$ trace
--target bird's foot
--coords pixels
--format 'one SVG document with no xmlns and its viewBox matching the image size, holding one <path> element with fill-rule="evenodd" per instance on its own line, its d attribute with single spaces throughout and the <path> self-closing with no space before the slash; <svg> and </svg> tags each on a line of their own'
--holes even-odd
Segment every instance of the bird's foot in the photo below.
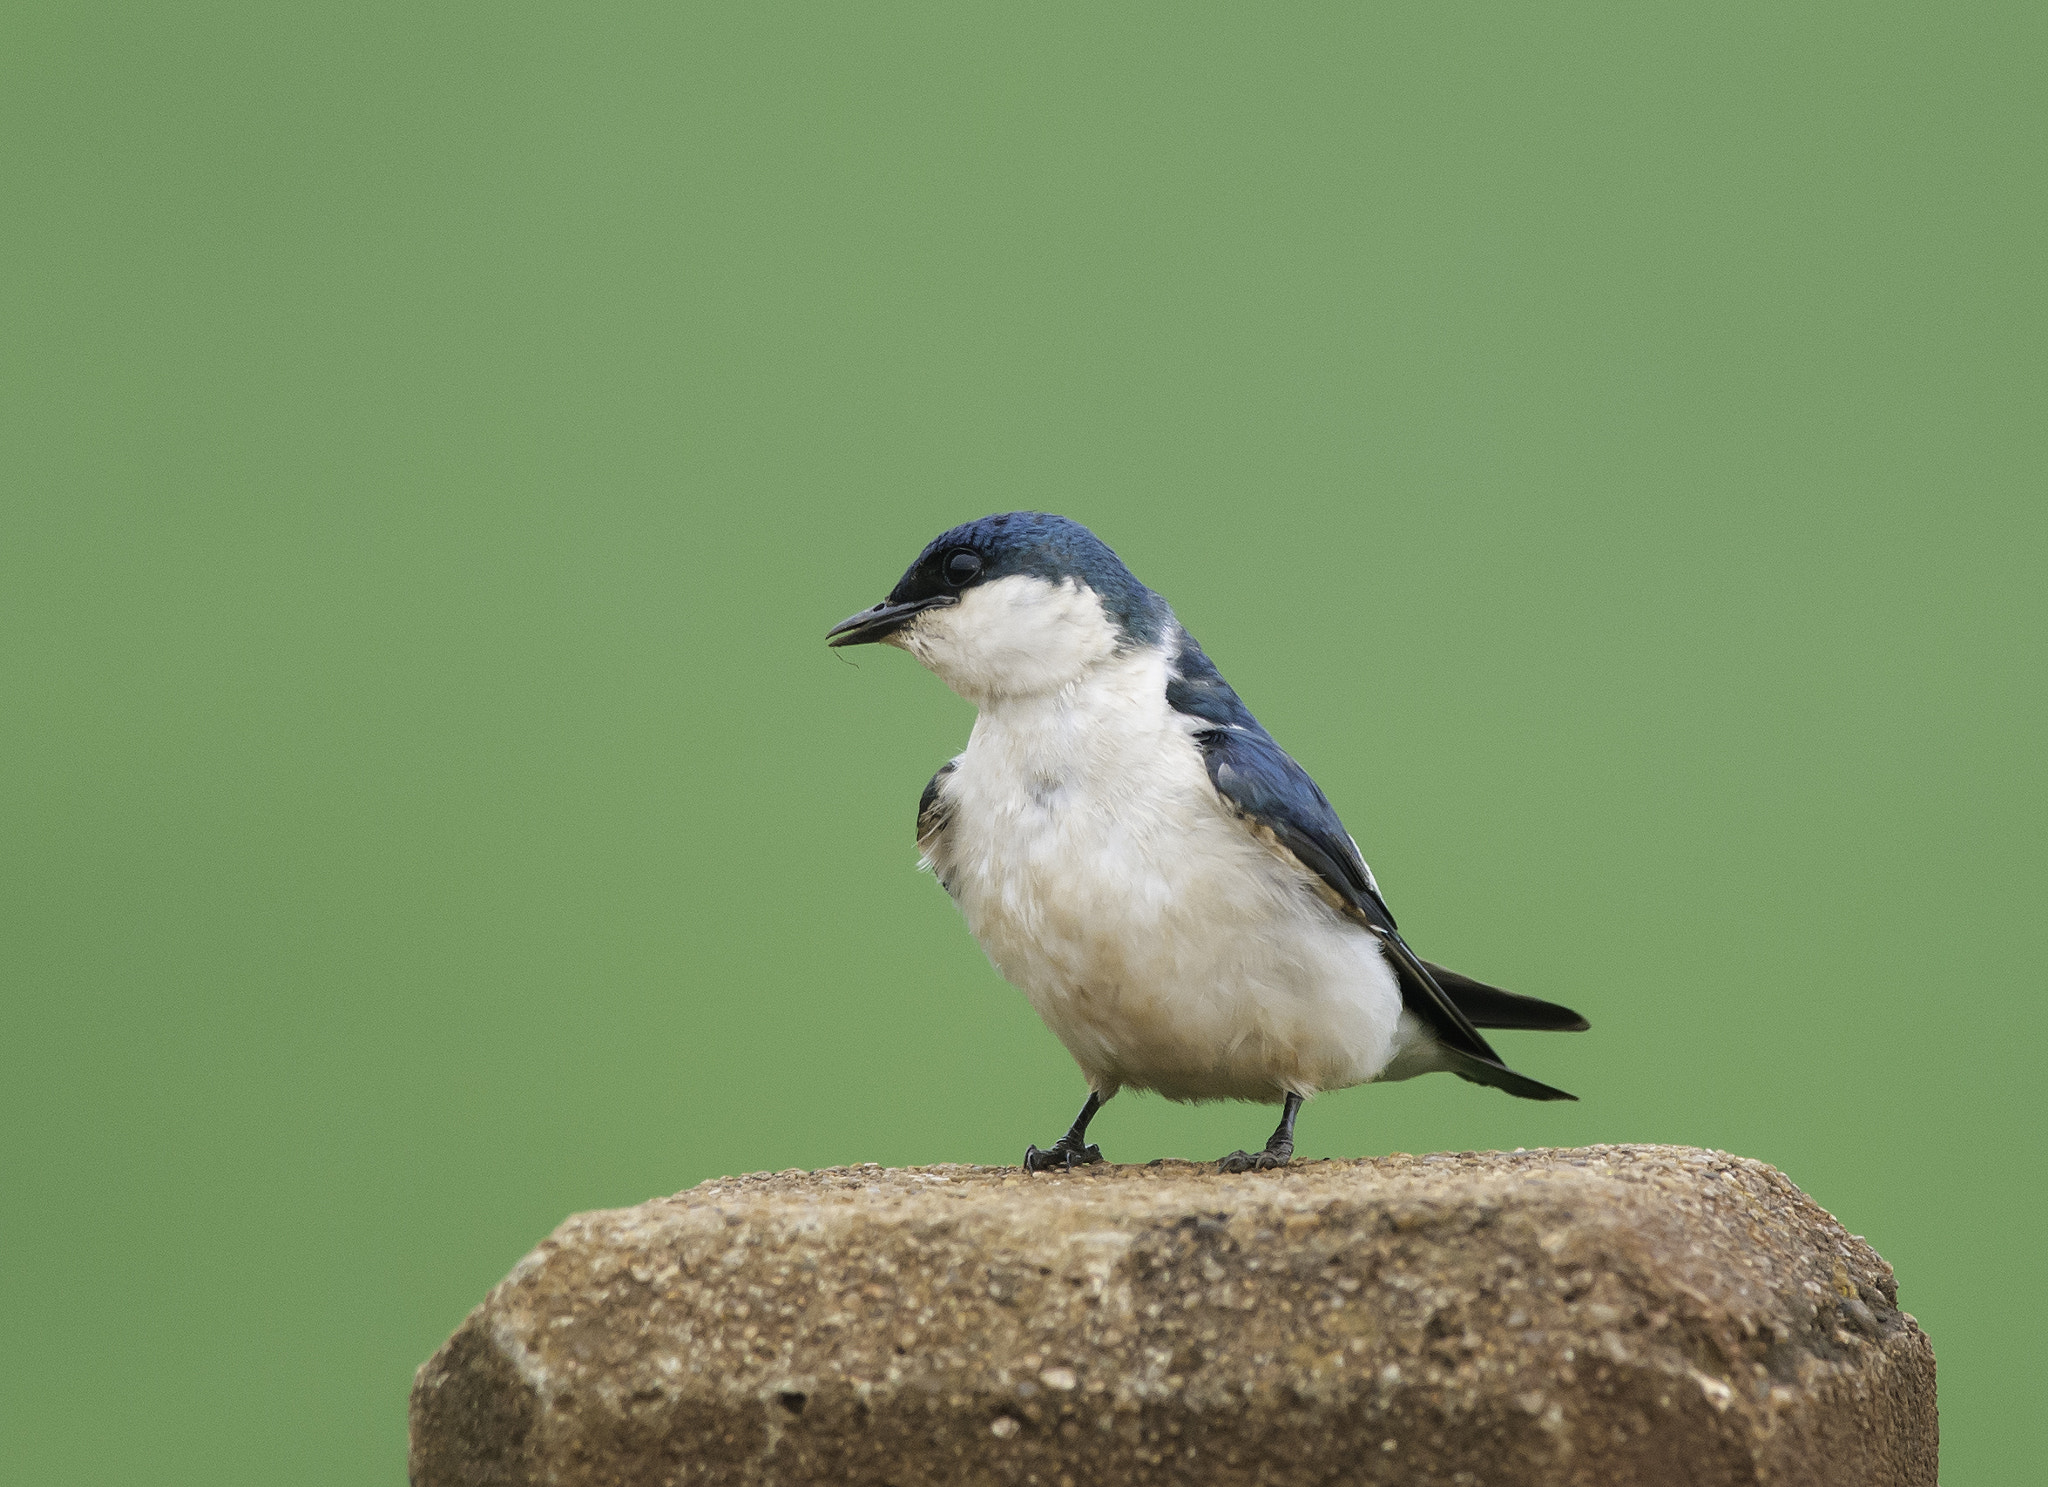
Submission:
<svg viewBox="0 0 2048 1487">
<path fill-rule="evenodd" d="M 1287 1164 L 1292 1157 L 1292 1142 L 1276 1140 L 1268 1142 L 1265 1148 L 1255 1153 L 1238 1150 L 1221 1159 L 1218 1170 L 1225 1174 L 1274 1169 Z"/>
<path fill-rule="evenodd" d="M 1098 1145 L 1071 1142 L 1063 1136 L 1050 1150 L 1042 1150 L 1034 1144 L 1027 1146 L 1023 1164 L 1025 1171 L 1031 1173 L 1053 1170 L 1071 1170 L 1075 1167 L 1101 1162 L 1103 1158 Z"/>
</svg>

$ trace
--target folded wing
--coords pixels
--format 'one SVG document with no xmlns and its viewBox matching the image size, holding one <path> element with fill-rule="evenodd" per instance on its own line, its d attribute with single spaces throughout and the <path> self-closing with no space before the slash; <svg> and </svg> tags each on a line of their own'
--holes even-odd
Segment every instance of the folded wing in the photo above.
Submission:
<svg viewBox="0 0 2048 1487">
<path fill-rule="evenodd" d="M 1433 1031 L 1452 1073 L 1533 1100 L 1569 1100 L 1577 1097 L 1509 1070 L 1478 1031 L 1480 1017 L 1554 1015 L 1571 1021 L 1487 1021 L 1489 1027 L 1584 1027 L 1584 1020 L 1563 1009 L 1455 976 L 1472 1004 L 1470 1012 L 1438 979 L 1437 969 L 1420 960 L 1402 939 L 1359 850 L 1320 788 L 1258 723 L 1192 638 L 1184 635 L 1166 697 L 1173 708 L 1202 724 L 1193 734 L 1214 787 L 1244 823 L 1272 848 L 1290 856 L 1318 880 L 1331 904 L 1376 935 L 1397 976 L 1405 1007 Z"/>
</svg>

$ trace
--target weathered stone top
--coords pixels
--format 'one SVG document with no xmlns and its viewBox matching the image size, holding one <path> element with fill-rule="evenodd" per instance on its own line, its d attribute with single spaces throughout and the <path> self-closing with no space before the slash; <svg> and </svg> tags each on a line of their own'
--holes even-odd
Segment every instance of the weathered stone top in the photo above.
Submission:
<svg viewBox="0 0 2048 1487">
<path fill-rule="evenodd" d="M 1311 1162 L 1239 1177 L 1176 1161 L 1028 1176 L 1011 1167 L 845 1168 L 718 1179 L 665 1200 L 573 1217 L 517 1266 L 421 1373 L 414 1395 L 414 1482 L 835 1481 L 1088 1481 L 1933 1481 L 1933 1357 L 1882 1259 L 1765 1163 L 1687 1147 L 1608 1147 Z"/>
</svg>

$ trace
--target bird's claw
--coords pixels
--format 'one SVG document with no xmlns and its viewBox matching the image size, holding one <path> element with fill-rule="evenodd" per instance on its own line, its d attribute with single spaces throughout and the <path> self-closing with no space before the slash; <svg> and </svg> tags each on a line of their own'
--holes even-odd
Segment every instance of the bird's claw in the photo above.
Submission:
<svg viewBox="0 0 2048 1487">
<path fill-rule="evenodd" d="M 1270 1146 L 1255 1153 L 1238 1150 L 1221 1159 L 1218 1171 L 1228 1174 L 1260 1170 L 1270 1170 L 1287 1164 L 1291 1158 L 1291 1146 L 1283 1151 Z"/>
<path fill-rule="evenodd" d="M 1095 1144 L 1080 1146 L 1071 1145 L 1063 1138 L 1048 1150 L 1042 1150 L 1034 1144 L 1028 1145 L 1023 1164 L 1025 1171 L 1032 1173 L 1058 1169 L 1070 1171 L 1077 1166 L 1100 1163 L 1103 1159 L 1099 1146 Z"/>
</svg>

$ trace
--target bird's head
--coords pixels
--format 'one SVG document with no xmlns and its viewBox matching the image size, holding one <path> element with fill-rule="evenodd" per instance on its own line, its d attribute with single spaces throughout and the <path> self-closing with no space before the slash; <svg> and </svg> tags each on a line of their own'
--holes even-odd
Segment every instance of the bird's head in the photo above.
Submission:
<svg viewBox="0 0 2048 1487">
<path fill-rule="evenodd" d="M 881 642 L 905 648 L 962 696 L 975 702 L 1054 691 L 1131 647 L 1158 643 L 1173 622 L 1170 607 L 1135 578 L 1107 545 L 1079 523 L 1051 514 L 1016 512 L 987 517 L 952 529 L 928 544 L 885 600 L 831 628 L 826 641 L 833 646 Z"/>
</svg>

